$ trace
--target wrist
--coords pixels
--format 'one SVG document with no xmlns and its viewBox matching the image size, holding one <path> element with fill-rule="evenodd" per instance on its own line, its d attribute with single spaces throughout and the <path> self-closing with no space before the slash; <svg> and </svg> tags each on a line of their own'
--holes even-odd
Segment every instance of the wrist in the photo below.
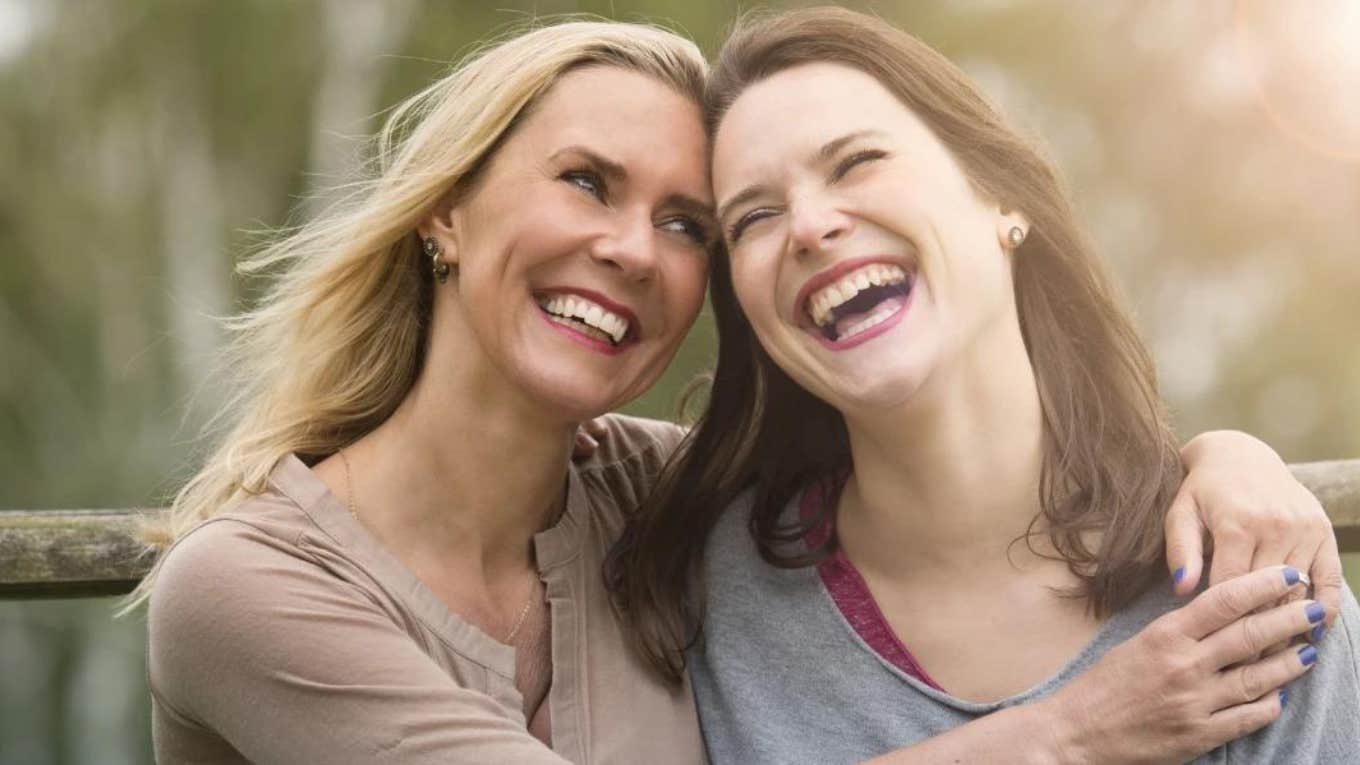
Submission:
<svg viewBox="0 0 1360 765">
<path fill-rule="evenodd" d="M 1060 690 L 1057 694 L 1023 707 L 1031 717 L 1027 728 L 1040 734 L 1034 738 L 1038 742 L 1039 750 L 1028 761 L 1072 765 L 1091 762 L 1083 733 L 1082 717 L 1079 710 L 1070 708 Z"/>
<path fill-rule="evenodd" d="M 1193 437 L 1182 446 L 1179 452 L 1183 466 L 1188 469 L 1202 459 L 1206 450 L 1210 452 L 1211 456 L 1231 454 L 1272 457 L 1278 460 L 1278 454 L 1266 443 L 1247 433 L 1235 430 L 1216 430 L 1201 433 Z"/>
</svg>

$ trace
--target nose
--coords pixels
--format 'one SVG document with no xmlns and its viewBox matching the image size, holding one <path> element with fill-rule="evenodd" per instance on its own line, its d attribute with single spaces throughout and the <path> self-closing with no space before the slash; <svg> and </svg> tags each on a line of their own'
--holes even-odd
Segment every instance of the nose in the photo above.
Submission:
<svg viewBox="0 0 1360 765">
<path fill-rule="evenodd" d="M 657 264 L 655 231 L 649 215 L 636 214 L 620 218 L 615 226 L 594 239 L 590 248 L 590 255 L 594 260 L 619 271 L 629 281 L 646 281 L 654 275 Z"/>
<path fill-rule="evenodd" d="M 788 213 L 790 217 L 789 226 L 790 239 L 789 243 L 794 254 L 803 255 L 821 252 L 846 236 L 852 224 L 850 217 L 838 209 L 826 194 L 807 193 L 791 200 Z"/>
</svg>

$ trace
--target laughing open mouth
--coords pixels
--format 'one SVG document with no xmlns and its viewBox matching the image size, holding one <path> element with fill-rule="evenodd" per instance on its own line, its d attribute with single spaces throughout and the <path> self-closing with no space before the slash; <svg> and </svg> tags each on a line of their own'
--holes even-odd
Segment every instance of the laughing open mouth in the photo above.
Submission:
<svg viewBox="0 0 1360 765">
<path fill-rule="evenodd" d="M 862 333 L 890 318 L 901 309 L 912 289 L 914 276 L 895 264 L 873 263 L 850 272 L 833 283 L 813 293 L 807 298 L 804 309 L 812 324 L 826 340 L 834 342 Z"/>
</svg>

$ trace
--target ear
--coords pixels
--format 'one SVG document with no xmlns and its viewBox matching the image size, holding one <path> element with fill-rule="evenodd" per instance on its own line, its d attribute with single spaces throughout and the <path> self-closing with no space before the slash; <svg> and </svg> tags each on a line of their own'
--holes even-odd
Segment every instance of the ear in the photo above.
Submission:
<svg viewBox="0 0 1360 765">
<path fill-rule="evenodd" d="M 1030 233 L 1031 225 L 1027 218 L 1020 212 L 1001 207 L 998 211 L 997 222 L 997 232 L 998 240 L 1004 252 L 1013 252 L 1026 240 Z"/>
<path fill-rule="evenodd" d="M 461 219 L 458 208 L 450 200 L 446 199 L 440 202 L 417 228 L 417 232 L 422 242 L 431 237 L 435 238 L 440 246 L 442 260 L 456 269 L 458 262 L 461 227 Z"/>
</svg>

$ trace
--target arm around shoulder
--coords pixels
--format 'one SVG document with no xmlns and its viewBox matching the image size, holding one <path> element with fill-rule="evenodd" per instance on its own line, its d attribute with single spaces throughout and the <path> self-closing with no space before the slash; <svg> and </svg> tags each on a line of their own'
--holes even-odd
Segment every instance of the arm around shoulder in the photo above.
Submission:
<svg viewBox="0 0 1360 765">
<path fill-rule="evenodd" d="M 379 762 L 430 763 L 468 759 L 558 764 L 565 762 L 504 713 L 494 698 L 460 686 L 364 592 L 246 524 L 224 519 L 198 528 L 171 550 L 163 561 L 150 602 L 148 675 L 154 698 L 177 718 L 222 739 L 252 762 Z M 163 731 L 157 729 L 157 750 L 175 748 L 176 742 L 162 740 Z"/>
</svg>

